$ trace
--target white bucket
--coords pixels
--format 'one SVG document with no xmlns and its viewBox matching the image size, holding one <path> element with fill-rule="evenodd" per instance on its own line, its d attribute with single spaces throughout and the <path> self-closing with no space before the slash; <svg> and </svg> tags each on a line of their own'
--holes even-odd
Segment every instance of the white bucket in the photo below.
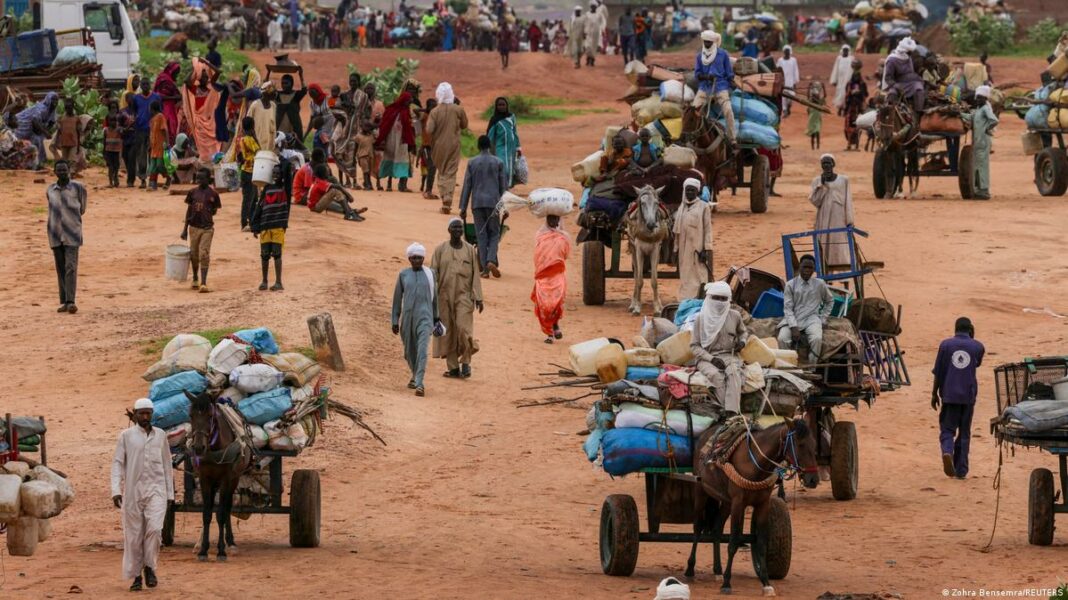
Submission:
<svg viewBox="0 0 1068 600">
<path fill-rule="evenodd" d="M 187 280 L 190 263 L 190 248 L 182 244 L 171 244 L 166 247 L 165 256 L 165 275 L 167 279 L 179 282 L 183 282 Z"/>
<path fill-rule="evenodd" d="M 225 162 L 215 165 L 214 178 L 216 191 L 237 191 L 240 187 L 240 177 L 238 164 L 235 162 Z"/>
<path fill-rule="evenodd" d="M 259 187 L 265 186 L 273 181 L 273 170 L 275 166 L 279 164 L 279 158 L 273 151 L 261 151 L 256 154 L 254 164 L 252 176 L 252 182 Z"/>
</svg>

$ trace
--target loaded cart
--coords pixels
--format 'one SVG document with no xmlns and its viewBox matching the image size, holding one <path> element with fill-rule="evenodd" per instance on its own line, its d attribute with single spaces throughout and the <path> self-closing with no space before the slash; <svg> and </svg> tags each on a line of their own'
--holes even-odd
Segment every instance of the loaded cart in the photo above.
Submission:
<svg viewBox="0 0 1068 600">
<path fill-rule="evenodd" d="M 990 420 L 991 431 L 999 445 L 1006 444 L 1013 448 L 1037 448 L 1058 457 L 1058 476 L 1056 480 L 1052 471 L 1046 468 L 1037 468 L 1031 471 L 1028 498 L 1028 542 L 1033 545 L 1050 545 L 1053 541 L 1056 513 L 1068 513 L 1068 411 L 1056 405 L 1068 404 L 1068 357 L 1049 357 L 1045 358 L 1030 358 L 1018 363 L 1003 364 L 995 368 L 995 381 L 998 416 Z"/>
</svg>

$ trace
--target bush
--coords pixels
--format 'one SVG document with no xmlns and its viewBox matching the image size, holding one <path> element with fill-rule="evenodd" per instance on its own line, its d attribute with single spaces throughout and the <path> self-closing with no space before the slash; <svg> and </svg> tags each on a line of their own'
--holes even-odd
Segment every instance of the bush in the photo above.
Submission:
<svg viewBox="0 0 1068 600">
<path fill-rule="evenodd" d="M 86 114 L 92 116 L 92 122 L 86 132 L 86 139 L 83 144 L 86 149 L 88 160 L 93 164 L 102 164 L 103 140 L 103 128 L 105 117 L 108 111 L 106 106 L 103 102 L 99 91 L 95 89 L 87 90 L 81 88 L 79 80 L 75 77 L 70 77 L 64 80 L 62 88 L 62 97 L 74 99 L 76 114 L 81 115 Z M 58 110 L 63 111 L 62 102 Z"/>
<path fill-rule="evenodd" d="M 1048 48 L 1051 52 L 1059 40 L 1062 27 L 1052 18 L 1045 18 L 1034 25 L 1028 30 L 1026 39 L 1029 44 Z"/>
<path fill-rule="evenodd" d="M 393 102 L 400 93 L 404 82 L 415 74 L 420 61 L 401 57 L 397 59 L 394 67 L 384 69 L 376 68 L 365 74 L 361 73 L 361 80 L 364 85 L 368 83 L 374 84 L 378 99 L 387 104 Z M 348 66 L 348 73 L 359 73 L 358 69 L 351 62 Z"/>
<path fill-rule="evenodd" d="M 975 20 L 963 19 L 947 23 L 951 39 L 955 52 L 959 55 L 970 55 L 986 52 L 990 54 L 995 54 L 1012 48 L 1014 44 L 1015 24 L 1011 22 L 986 15 L 984 15 Z"/>
</svg>

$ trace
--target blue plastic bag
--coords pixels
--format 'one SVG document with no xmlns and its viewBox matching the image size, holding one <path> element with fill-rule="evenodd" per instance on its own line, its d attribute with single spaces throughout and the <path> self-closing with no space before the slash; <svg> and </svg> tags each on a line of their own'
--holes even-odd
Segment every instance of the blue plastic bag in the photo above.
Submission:
<svg viewBox="0 0 1068 600">
<path fill-rule="evenodd" d="M 195 395 L 200 393 L 207 389 L 208 382 L 204 376 L 195 371 L 185 371 L 152 382 L 149 392 L 149 399 L 154 402 L 171 396 L 183 391 L 187 391 Z"/>
<path fill-rule="evenodd" d="M 624 475 L 638 471 L 644 468 L 665 468 L 673 466 L 681 468 L 692 468 L 692 458 L 688 437 L 667 434 L 649 430 L 634 428 L 621 428 L 607 431 L 602 438 L 603 464 L 604 471 L 612 475 Z M 669 451 L 673 460 L 669 460 Z"/>
<path fill-rule="evenodd" d="M 647 367 L 631 366 L 627 368 L 625 378 L 630 381 L 638 382 L 639 381 L 656 380 L 660 373 L 660 369 L 657 367 Z"/>
<path fill-rule="evenodd" d="M 152 425 L 163 429 L 167 429 L 189 421 L 189 411 L 191 403 L 184 393 L 180 391 L 179 392 L 158 400 L 153 400 L 153 406 Z"/>
<path fill-rule="evenodd" d="M 261 354 L 279 354 L 279 349 L 274 337 L 270 330 L 264 327 L 248 329 L 235 332 L 234 336 L 251 345 Z"/>
<path fill-rule="evenodd" d="M 268 422 L 282 417 L 292 406 L 291 392 L 286 386 L 250 396 L 238 402 L 237 409 L 249 423 L 262 426 Z"/>
<path fill-rule="evenodd" d="M 1028 127 L 1033 129 L 1038 128 L 1047 128 L 1050 109 L 1050 105 L 1033 105 L 1027 112 L 1025 116 L 1025 121 Z"/>
<path fill-rule="evenodd" d="M 695 318 L 700 311 L 703 305 L 703 298 L 690 298 L 682 301 L 676 311 L 674 319 L 674 324 L 678 327 L 682 327 L 687 321 L 691 320 L 691 317 Z"/>
<path fill-rule="evenodd" d="M 775 149 L 780 146 L 781 140 L 778 132 L 774 128 L 748 121 L 741 123 L 738 127 L 737 139 L 740 143 L 749 144 L 754 144 L 767 149 Z"/>
</svg>

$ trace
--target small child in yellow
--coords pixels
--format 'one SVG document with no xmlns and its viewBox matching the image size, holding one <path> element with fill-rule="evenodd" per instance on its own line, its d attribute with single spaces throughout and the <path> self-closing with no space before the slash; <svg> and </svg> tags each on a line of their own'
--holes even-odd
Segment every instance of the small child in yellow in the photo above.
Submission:
<svg viewBox="0 0 1068 600">
<path fill-rule="evenodd" d="M 251 117 L 245 117 L 242 122 L 241 153 L 243 158 L 240 178 L 242 195 L 241 218 L 242 231 L 249 231 L 249 224 L 253 208 L 257 199 L 257 192 L 252 180 L 252 175 L 254 167 L 256 153 L 260 151 L 260 145 L 255 136 L 255 120 Z"/>
</svg>

